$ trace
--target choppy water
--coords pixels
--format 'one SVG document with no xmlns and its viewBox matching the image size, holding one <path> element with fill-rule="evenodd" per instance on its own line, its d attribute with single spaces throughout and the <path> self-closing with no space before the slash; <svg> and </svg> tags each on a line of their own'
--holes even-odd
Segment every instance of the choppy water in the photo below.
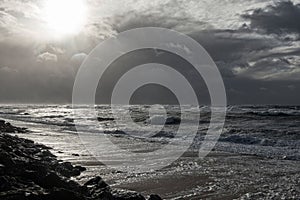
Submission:
<svg viewBox="0 0 300 200">
<path fill-rule="evenodd" d="M 258 155 L 265 157 L 283 158 L 293 160 L 300 160 L 300 106 L 228 106 L 226 121 L 223 132 L 215 149 L 229 152 Z M 84 118 L 80 125 L 86 127 L 86 132 L 94 132 L 105 131 L 106 133 L 114 133 L 114 130 L 122 130 L 130 137 L 143 137 L 139 129 L 133 128 L 127 125 L 125 121 L 118 125 L 112 120 L 113 116 L 109 106 L 105 105 L 96 106 L 96 110 L 98 114 L 99 120 L 94 117 L 89 117 L 88 112 L 88 108 L 83 106 L 76 109 L 82 115 L 75 115 L 71 105 L 0 105 L 0 118 L 8 119 L 16 121 L 25 122 L 29 129 L 38 129 L 49 128 L 53 131 L 71 134 L 76 134 L 76 130 L 74 124 L 74 119 Z M 204 106 L 200 108 L 201 112 L 201 117 L 199 125 L 198 134 L 190 148 L 197 151 L 210 123 L 210 108 Z M 151 129 L 149 115 L 149 110 L 150 106 L 142 105 L 135 105 L 130 107 L 131 118 L 137 123 L 144 127 Z M 149 138 L 149 142 L 155 140 L 168 142 L 173 138 L 178 128 L 178 123 L 171 123 L 165 126 L 164 131 Z M 164 106 L 167 111 L 168 116 L 176 119 L 180 118 L 180 109 L 176 106 Z M 190 118 L 193 119 L 193 115 L 195 108 L 186 106 L 186 110 L 190 110 Z M 127 107 L 118 106 L 120 112 L 124 111 Z M 187 139 L 183 137 L 179 139 L 178 143 L 183 142 Z M 89 124 L 97 125 L 90 128 Z"/>
</svg>

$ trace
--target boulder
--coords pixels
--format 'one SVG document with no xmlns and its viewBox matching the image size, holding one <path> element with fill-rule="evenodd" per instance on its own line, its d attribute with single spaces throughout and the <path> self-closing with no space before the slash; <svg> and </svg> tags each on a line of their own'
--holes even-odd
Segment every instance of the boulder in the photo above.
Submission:
<svg viewBox="0 0 300 200">
<path fill-rule="evenodd" d="M 81 172 L 86 171 L 86 168 L 81 166 L 75 166 L 75 169 L 77 169 Z"/>
<path fill-rule="evenodd" d="M 112 121 L 115 119 L 113 118 L 103 117 L 99 117 L 96 119 L 100 122 L 107 121 Z"/>
<path fill-rule="evenodd" d="M 66 182 L 60 177 L 55 173 L 53 172 L 48 173 L 45 177 L 41 177 L 37 182 L 40 186 L 47 189 L 56 187 L 57 188 L 66 188 L 67 186 Z"/>
<path fill-rule="evenodd" d="M 86 199 L 83 195 L 71 190 L 64 189 L 58 188 L 60 189 L 56 189 L 50 193 L 45 195 L 41 195 L 38 197 L 42 200 L 84 200 Z"/>
<path fill-rule="evenodd" d="M 162 199 L 159 195 L 153 194 L 151 194 L 148 200 L 162 200 Z"/>
<path fill-rule="evenodd" d="M 84 184 L 84 186 L 96 186 L 98 188 L 104 188 L 108 187 L 108 184 L 106 182 L 105 183 L 101 177 L 97 176 L 97 177 L 91 179 Z"/>
</svg>

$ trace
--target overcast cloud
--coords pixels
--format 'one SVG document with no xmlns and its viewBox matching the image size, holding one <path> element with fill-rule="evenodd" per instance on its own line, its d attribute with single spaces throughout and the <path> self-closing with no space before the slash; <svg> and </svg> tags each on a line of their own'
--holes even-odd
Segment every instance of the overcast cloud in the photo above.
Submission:
<svg viewBox="0 0 300 200">
<path fill-rule="evenodd" d="M 84 28 L 77 34 L 60 38 L 54 37 L 47 29 L 43 15 L 43 0 L 1 0 L 0 8 L 0 102 L 43 103 L 70 103 L 73 83 L 78 68 L 83 60 L 98 43 L 123 31 L 134 28 L 152 26 L 173 29 L 187 34 L 203 45 L 215 61 L 223 76 L 230 104 L 300 104 L 300 8 L 299 1 L 281 1 L 259 0 L 240 1 L 230 0 L 226 1 L 220 0 L 201 1 L 197 0 L 169 0 L 165 1 L 157 0 L 148 1 L 138 0 L 87 0 L 89 15 Z"/>
</svg>

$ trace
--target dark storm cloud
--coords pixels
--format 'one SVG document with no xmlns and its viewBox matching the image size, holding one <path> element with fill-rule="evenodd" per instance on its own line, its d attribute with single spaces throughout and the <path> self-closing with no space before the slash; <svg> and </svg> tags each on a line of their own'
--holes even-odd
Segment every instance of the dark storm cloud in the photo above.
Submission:
<svg viewBox="0 0 300 200">
<path fill-rule="evenodd" d="M 274 54 L 280 53 L 276 51 L 270 53 L 269 50 L 279 47 L 281 47 L 285 45 L 284 41 L 281 41 L 273 37 L 270 37 L 258 34 L 251 30 L 242 28 L 235 30 L 207 29 L 205 30 L 201 29 L 201 25 L 206 25 L 203 23 L 197 23 L 190 19 L 184 19 L 187 25 L 195 24 L 194 28 L 187 28 L 188 32 L 186 33 L 198 42 L 205 48 L 215 61 L 224 77 L 234 77 L 235 68 L 249 68 L 249 62 L 266 57 L 270 57 Z M 154 26 L 174 29 L 177 30 L 180 24 L 176 18 L 166 18 L 157 17 L 156 15 L 146 16 L 144 14 L 138 15 L 135 12 L 135 15 L 130 14 L 125 17 L 121 17 L 116 26 L 116 30 L 123 31 L 135 28 L 149 26 Z M 260 70 L 258 67 L 256 70 Z"/>
<path fill-rule="evenodd" d="M 293 33 L 300 34 L 300 25 L 299 21 L 300 17 L 300 4 L 295 4 L 290 1 L 284 1 L 274 4 L 276 5 L 271 5 L 265 8 L 255 9 L 252 14 L 246 14 L 242 17 L 251 21 L 251 28 L 265 31 L 267 33 L 284 34 L 289 33 Z"/>
<path fill-rule="evenodd" d="M 191 28 L 187 34 L 204 46 L 216 63 L 223 76 L 225 83 L 230 103 L 271 103 L 278 104 L 282 103 L 291 104 L 298 104 L 300 98 L 298 94 L 300 90 L 299 82 L 300 76 L 299 63 L 300 65 L 300 57 L 298 57 L 299 49 L 297 44 L 285 40 L 279 37 L 274 37 L 260 33 L 253 27 L 247 27 L 246 25 L 236 29 L 229 29 L 225 30 L 212 28 L 204 30 L 200 28 L 197 30 Z M 145 26 L 155 26 L 175 29 L 179 29 L 175 19 L 163 18 L 154 15 L 146 16 L 144 14 L 138 15 L 135 12 L 135 16 L 130 14 L 125 17 L 121 17 L 115 29 L 122 31 Z M 193 24 L 193 20 L 185 19 L 188 24 Z M 195 27 L 201 27 L 200 23 L 196 23 Z"/>
</svg>

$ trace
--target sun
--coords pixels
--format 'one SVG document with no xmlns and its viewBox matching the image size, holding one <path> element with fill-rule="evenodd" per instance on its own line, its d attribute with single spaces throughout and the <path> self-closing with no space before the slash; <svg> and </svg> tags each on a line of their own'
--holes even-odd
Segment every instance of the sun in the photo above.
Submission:
<svg viewBox="0 0 300 200">
<path fill-rule="evenodd" d="M 45 10 L 44 12 L 45 16 L 45 20 L 47 24 L 48 29 L 52 32 L 56 34 L 61 36 L 66 35 L 75 34 L 79 32 L 84 27 L 86 20 L 87 16 L 86 15 L 86 7 L 85 0 L 47 0 L 45 3 Z"/>
</svg>

